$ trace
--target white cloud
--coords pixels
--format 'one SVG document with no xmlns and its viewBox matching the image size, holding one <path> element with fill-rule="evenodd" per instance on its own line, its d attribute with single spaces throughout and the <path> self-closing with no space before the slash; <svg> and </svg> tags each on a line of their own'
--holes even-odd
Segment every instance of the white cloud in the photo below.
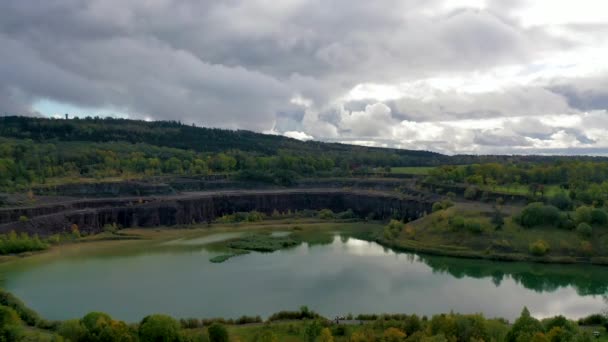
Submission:
<svg viewBox="0 0 608 342">
<path fill-rule="evenodd" d="M 283 133 L 284 136 L 296 139 L 305 141 L 306 140 L 311 140 L 314 138 L 313 137 L 303 132 L 297 131 L 288 131 Z"/>
<path fill-rule="evenodd" d="M 179 120 L 200 125 L 250 129 L 306 139 L 312 138 L 372 145 L 468 153 L 497 153 L 551 151 L 555 149 L 608 148 L 606 110 L 608 106 L 608 5 L 601 1 L 534 0 L 528 1 L 476 0 L 387 0 L 368 2 L 287 0 L 279 3 L 266 0 L 236 0 L 228 2 L 167 0 L 148 2 L 111 0 L 32 2 L 9 0 L 0 3 L 0 113 L 36 114 L 37 110 L 50 115 L 62 110 L 39 105 L 43 99 L 72 108 L 107 112 L 111 109 L 138 118 Z"/>
</svg>

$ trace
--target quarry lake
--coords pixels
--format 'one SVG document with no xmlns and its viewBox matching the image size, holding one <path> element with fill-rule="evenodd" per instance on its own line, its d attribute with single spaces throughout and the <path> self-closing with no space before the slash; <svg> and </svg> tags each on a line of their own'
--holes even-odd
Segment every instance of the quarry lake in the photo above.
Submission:
<svg viewBox="0 0 608 342">
<path fill-rule="evenodd" d="M 608 267 L 576 265 L 570 266 L 521 263 L 509 263 L 439 257 L 396 252 L 374 243 L 336 232 L 323 244 L 305 244 L 272 253 L 252 253 L 232 258 L 222 263 L 213 263 L 208 260 L 221 253 L 206 245 L 241 233 L 217 233 L 193 239 L 100 242 L 76 244 L 50 252 L 0 264 L 1 286 L 12 292 L 47 319 L 63 319 L 78 318 L 91 311 L 104 311 L 119 319 L 134 322 L 151 313 L 165 313 L 179 318 L 196 317 L 217 317 L 236 318 L 242 315 L 260 315 L 264 317 L 281 310 L 295 310 L 304 305 L 328 317 L 350 313 L 414 313 L 427 315 L 444 312 L 481 313 L 488 317 L 500 316 L 510 319 L 516 318 L 525 305 L 538 317 L 561 314 L 574 318 L 601 311 L 607 307 Z"/>
</svg>

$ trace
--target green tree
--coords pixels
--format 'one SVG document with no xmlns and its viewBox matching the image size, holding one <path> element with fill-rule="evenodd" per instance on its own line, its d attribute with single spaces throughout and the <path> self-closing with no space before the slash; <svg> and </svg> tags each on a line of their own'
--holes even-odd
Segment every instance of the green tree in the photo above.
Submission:
<svg viewBox="0 0 608 342">
<path fill-rule="evenodd" d="M 314 320 L 306 326 L 304 333 L 305 333 L 306 341 L 311 342 L 315 342 L 316 338 L 321 334 L 322 327 L 320 323 L 316 320 Z"/>
<path fill-rule="evenodd" d="M 169 316 L 158 314 L 154 314 L 145 317 L 141 322 L 139 328 L 139 336 L 141 341 L 160 342 L 176 342 L 180 341 L 180 327 L 178 322 Z"/>
<path fill-rule="evenodd" d="M 210 342 L 228 342 L 229 340 L 229 335 L 227 329 L 222 325 L 218 323 L 213 323 L 208 329 L 208 333 Z"/>
<path fill-rule="evenodd" d="M 4 341 L 8 342 L 17 341 L 21 340 L 23 333 L 22 323 L 20 318 L 16 311 L 9 307 L 5 306 L 0 306 L 0 341 Z"/>
<path fill-rule="evenodd" d="M 572 201 L 570 197 L 566 193 L 560 192 L 550 198 L 549 203 L 554 206 L 561 210 L 570 210 L 572 207 Z"/>
<path fill-rule="evenodd" d="M 518 342 L 529 341 L 538 333 L 545 333 L 542 324 L 536 319 L 531 316 L 529 311 L 525 306 L 520 316 L 514 323 L 510 330 L 505 338 L 506 342 Z"/>
<path fill-rule="evenodd" d="M 592 219 L 592 213 L 593 209 L 591 207 L 585 206 L 581 206 L 576 209 L 574 216 L 575 220 L 577 224 L 584 223 L 591 223 Z"/>
<path fill-rule="evenodd" d="M 577 233 L 584 237 L 589 237 L 591 236 L 593 232 L 593 228 L 588 224 L 584 222 L 583 222 L 579 224 L 578 225 L 576 229 Z"/>
<path fill-rule="evenodd" d="M 58 328 L 57 332 L 61 336 L 72 342 L 85 341 L 87 336 L 87 330 L 81 322 L 81 321 L 77 319 L 67 320 L 62 322 Z"/>
</svg>

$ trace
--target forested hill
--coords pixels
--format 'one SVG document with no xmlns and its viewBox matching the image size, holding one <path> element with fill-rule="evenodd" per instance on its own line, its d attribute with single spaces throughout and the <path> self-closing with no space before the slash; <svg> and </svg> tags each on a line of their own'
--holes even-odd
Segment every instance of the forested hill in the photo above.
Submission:
<svg viewBox="0 0 608 342">
<path fill-rule="evenodd" d="M 251 131 L 196 127 L 172 121 L 155 121 L 151 122 L 116 118 L 53 119 L 12 116 L 0 117 L 0 136 L 21 139 L 31 139 L 38 142 L 67 141 L 96 142 L 118 142 L 143 143 L 159 146 L 193 150 L 199 152 L 222 152 L 233 150 L 259 153 L 265 155 L 273 155 L 283 150 L 292 151 L 329 153 L 373 153 L 385 156 L 390 155 L 405 159 L 397 164 L 426 165 L 435 165 L 441 162 L 444 156 L 433 152 L 369 147 L 313 141 L 306 142 L 282 136 L 257 133 Z"/>
</svg>

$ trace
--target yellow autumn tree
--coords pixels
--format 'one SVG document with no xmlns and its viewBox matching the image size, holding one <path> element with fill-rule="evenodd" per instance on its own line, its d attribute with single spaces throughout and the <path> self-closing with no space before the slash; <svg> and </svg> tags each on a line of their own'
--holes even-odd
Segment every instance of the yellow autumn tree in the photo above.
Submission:
<svg viewBox="0 0 608 342">
<path fill-rule="evenodd" d="M 319 337 L 319 341 L 322 342 L 333 342 L 334 340 L 330 330 L 328 329 L 330 328 L 325 328 L 321 330 L 321 333 Z"/>
<path fill-rule="evenodd" d="M 406 333 L 396 328 L 392 327 L 391 327 L 387 329 L 386 329 L 383 334 L 384 341 L 389 342 L 399 342 L 404 341 L 406 337 Z"/>
</svg>

